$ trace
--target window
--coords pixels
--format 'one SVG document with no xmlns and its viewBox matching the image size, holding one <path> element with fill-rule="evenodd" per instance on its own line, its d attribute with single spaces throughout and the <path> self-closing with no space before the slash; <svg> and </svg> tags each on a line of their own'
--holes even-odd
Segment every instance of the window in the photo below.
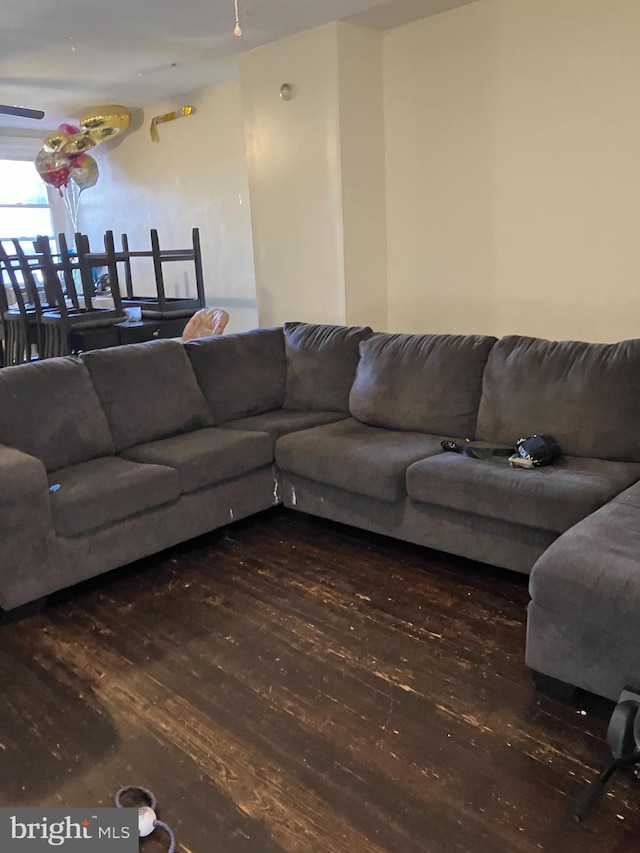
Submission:
<svg viewBox="0 0 640 853">
<path fill-rule="evenodd" d="M 0 160 L 0 239 L 4 241 L 9 238 L 24 238 L 28 240 L 42 234 L 52 236 L 54 232 L 51 209 L 46 185 L 38 175 L 32 161 Z"/>
</svg>

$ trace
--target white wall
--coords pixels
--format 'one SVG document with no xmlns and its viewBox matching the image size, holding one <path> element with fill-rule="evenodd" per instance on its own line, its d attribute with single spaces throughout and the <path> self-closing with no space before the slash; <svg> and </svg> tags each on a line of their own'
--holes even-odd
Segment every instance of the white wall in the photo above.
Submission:
<svg viewBox="0 0 640 853">
<path fill-rule="evenodd" d="M 384 131 L 382 85 L 382 40 L 380 32 L 341 23 L 327 25 L 254 50 L 241 58 L 241 71 L 259 314 L 262 324 L 276 324 L 296 318 L 315 322 L 365 324 L 386 329 L 386 240 L 384 174 Z M 293 87 L 293 99 L 282 102 L 278 93 L 283 82 Z"/>
<path fill-rule="evenodd" d="M 194 115 L 159 126 L 160 143 L 152 143 L 148 129 L 151 116 L 177 108 L 177 103 L 155 105 L 145 111 L 144 127 L 126 137 L 110 151 L 103 145 L 90 152 L 99 161 L 100 179 L 95 188 L 85 191 L 81 198 L 79 228 L 90 235 L 93 245 L 99 246 L 105 230 L 128 234 L 131 248 L 149 248 L 149 229 L 158 228 L 161 248 L 187 248 L 190 244 L 192 227 L 200 227 L 207 305 L 226 308 L 230 315 L 229 331 L 238 331 L 256 327 L 258 323 L 256 303 L 250 216 L 240 84 L 231 82 L 204 90 L 186 100 L 197 107 Z M 166 264 L 165 279 L 169 295 L 195 294 L 192 265 Z M 134 268 L 134 282 L 140 291 L 153 280 L 149 262 Z"/>
<path fill-rule="evenodd" d="M 350 325 L 369 325 L 378 330 L 387 329 L 387 269 L 385 198 L 385 155 L 384 136 L 382 38 L 380 32 L 344 23 L 337 28 L 338 48 L 341 187 L 345 282 L 345 322 Z"/>
<path fill-rule="evenodd" d="M 338 74 L 336 24 L 329 24 L 251 51 L 241 56 L 241 71 L 259 315 L 262 326 L 298 319 L 317 322 L 343 323 L 345 314 L 343 248 L 339 154 Z M 293 99 L 282 101 L 279 94 L 283 82 L 293 86 Z"/>
<path fill-rule="evenodd" d="M 640 242 L 637 231 L 640 220 L 640 101 L 638 96 L 640 4 L 634 0 L 485 0 L 389 32 L 384 40 L 389 302 L 389 326 L 395 330 L 507 333 L 592 340 L 614 340 L 638 335 L 640 327 Z"/>
</svg>

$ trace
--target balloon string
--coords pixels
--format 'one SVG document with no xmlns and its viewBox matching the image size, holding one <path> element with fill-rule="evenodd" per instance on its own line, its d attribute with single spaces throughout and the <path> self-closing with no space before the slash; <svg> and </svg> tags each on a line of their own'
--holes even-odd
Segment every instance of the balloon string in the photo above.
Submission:
<svg viewBox="0 0 640 853">
<path fill-rule="evenodd" d="M 242 36 L 242 30 L 240 26 L 238 0 L 234 0 L 235 12 L 235 23 L 234 36 Z"/>
<path fill-rule="evenodd" d="M 60 193 L 75 234 L 78 229 L 78 211 L 80 195 L 82 191 L 74 181 L 70 180 L 64 187 L 65 193 L 60 187 Z"/>
</svg>

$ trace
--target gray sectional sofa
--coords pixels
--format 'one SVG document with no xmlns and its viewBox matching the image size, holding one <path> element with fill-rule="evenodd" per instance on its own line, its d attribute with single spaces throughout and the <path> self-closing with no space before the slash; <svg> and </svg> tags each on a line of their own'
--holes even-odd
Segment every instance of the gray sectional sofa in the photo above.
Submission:
<svg viewBox="0 0 640 853">
<path fill-rule="evenodd" d="M 640 619 L 636 547 L 640 509 L 639 340 L 610 345 L 464 335 L 399 335 L 375 333 L 370 329 L 291 323 L 279 328 L 189 342 L 157 341 L 0 370 L 0 534 L 4 549 L 0 569 L 0 608 L 12 610 L 70 585 L 277 504 L 532 575 L 526 661 L 535 671 L 612 698 L 640 676 L 635 628 Z M 537 432 L 553 433 L 566 455 L 553 466 L 532 471 L 510 468 L 504 459 L 479 460 L 441 451 L 443 438 L 473 439 L 480 444 L 512 446 L 519 437 Z"/>
</svg>

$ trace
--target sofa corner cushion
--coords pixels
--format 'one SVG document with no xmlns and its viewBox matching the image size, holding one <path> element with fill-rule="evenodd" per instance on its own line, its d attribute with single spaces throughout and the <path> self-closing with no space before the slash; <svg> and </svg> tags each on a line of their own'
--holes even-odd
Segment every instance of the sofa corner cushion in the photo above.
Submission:
<svg viewBox="0 0 640 853">
<path fill-rule="evenodd" d="M 284 336 L 282 328 L 264 328 L 241 333 L 190 341 L 184 345 L 200 387 L 207 401 L 215 424 L 255 415 L 282 407 L 285 398 L 286 376 Z"/>
<path fill-rule="evenodd" d="M 305 478 L 383 501 L 394 502 L 406 497 L 405 479 L 407 467 L 416 460 L 442 451 L 440 444 L 441 437 L 408 432 L 401 432 L 370 427 L 353 419 L 346 419 L 335 423 L 290 434 L 276 441 L 276 462 L 280 469 Z"/>
<path fill-rule="evenodd" d="M 474 438 L 477 414 L 481 395 L 483 370 L 496 339 L 488 336 L 435 334 L 421 335 L 377 333 L 360 344 L 360 359 L 349 399 L 350 415 L 365 423 L 386 428 Z"/>
<path fill-rule="evenodd" d="M 640 573 L 638 569 L 638 555 L 640 551 L 640 508 L 624 501 L 614 500 L 570 529 L 554 542 L 538 560 L 532 570 L 529 587 L 532 600 L 536 606 L 559 613 L 567 613 L 580 622 L 596 626 L 608 634 L 621 633 L 636 637 L 640 631 Z"/>
<path fill-rule="evenodd" d="M 598 509 L 640 477 L 640 464 L 614 462 L 596 459 L 565 457 L 552 465 L 530 470 L 509 466 L 505 458 L 481 460 L 445 452 L 440 456 L 415 463 L 407 470 L 407 491 L 411 500 L 443 506 L 477 515 L 490 517 L 530 527 L 561 533 Z"/>
<path fill-rule="evenodd" d="M 284 408 L 296 410 L 322 410 L 348 413 L 349 394 L 358 363 L 360 343 L 374 333 L 369 327 L 349 327 L 291 322 L 286 322 L 284 328 L 286 359 L 286 391 Z"/>
<path fill-rule="evenodd" d="M 258 415 L 222 423 L 220 426 L 225 429 L 248 431 L 258 431 L 268 434 L 274 443 L 281 436 L 322 425 L 336 422 L 345 418 L 344 413 L 315 411 L 311 412 L 279 409 Z"/>
<path fill-rule="evenodd" d="M 115 450 L 107 419 L 92 384 L 88 370 L 82 362 L 74 357 L 64 357 L 0 369 L 0 443 L 17 449 L 41 460 L 47 470 L 53 470 L 101 456 L 113 454 Z"/>
<path fill-rule="evenodd" d="M 50 502 L 54 525 L 58 534 L 67 537 L 81 534 L 109 524 L 121 521 L 136 514 L 176 500 L 180 497 L 180 484 L 177 472 L 171 468 L 157 465 L 140 464 L 114 456 L 96 459 L 49 473 L 49 483 L 59 487 L 50 493 Z"/>
<path fill-rule="evenodd" d="M 611 344 L 589 343 L 573 341 L 552 341 L 512 335 L 502 338 L 493 348 L 486 367 L 478 416 L 477 437 L 512 444 L 524 435 L 547 433 L 553 435 L 565 452 L 570 455 L 624 461 L 640 461 L 640 432 L 637 428 L 640 418 L 640 339 Z"/>
<path fill-rule="evenodd" d="M 88 368 L 99 398 L 106 413 L 117 450 L 211 425 L 211 415 L 182 344 L 176 341 L 163 340 L 87 352 L 82 357 Z"/>
<path fill-rule="evenodd" d="M 243 475 L 273 462 L 272 442 L 266 434 L 259 432 L 244 432 L 215 428 L 206 428 L 129 448 L 122 452 L 121 456 L 135 462 L 167 466 L 176 470 L 180 478 L 182 493 L 188 493 Z"/>
</svg>

